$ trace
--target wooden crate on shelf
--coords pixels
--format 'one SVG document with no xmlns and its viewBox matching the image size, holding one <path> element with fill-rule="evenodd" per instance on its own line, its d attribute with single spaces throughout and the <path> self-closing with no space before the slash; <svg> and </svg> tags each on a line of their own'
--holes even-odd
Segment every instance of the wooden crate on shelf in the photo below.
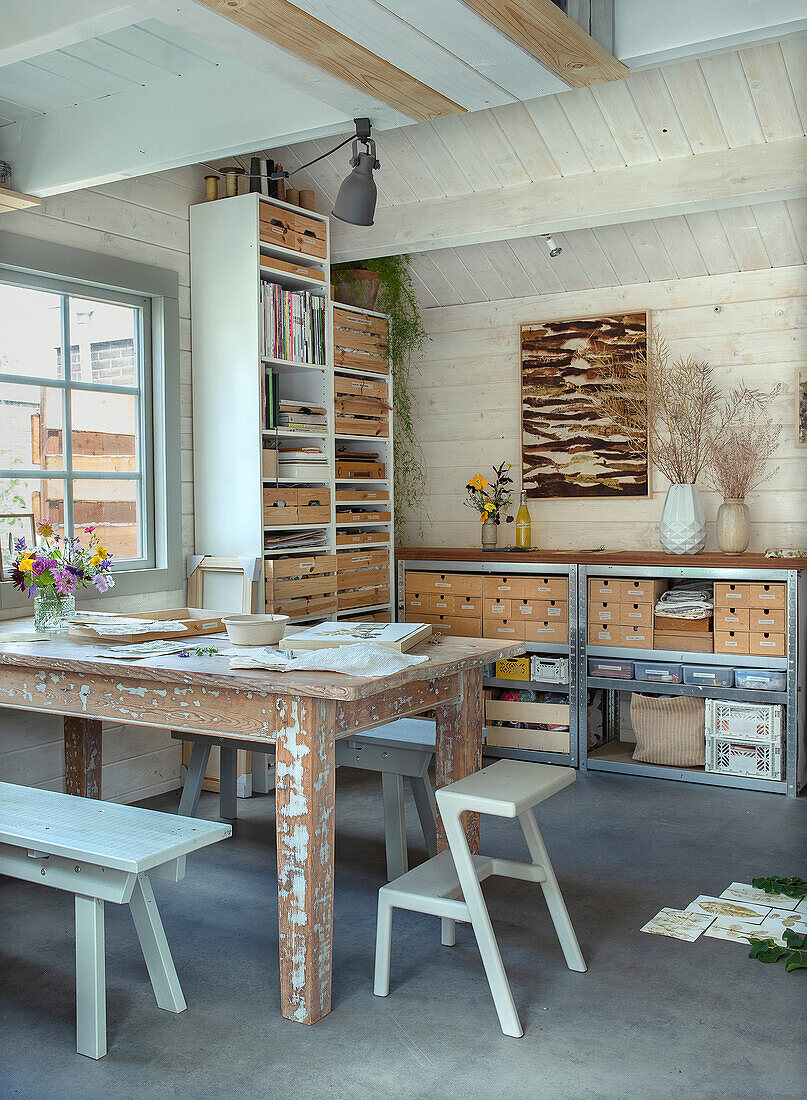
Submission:
<svg viewBox="0 0 807 1100">
<path fill-rule="evenodd" d="M 388 380 L 363 378 L 340 374 L 337 372 L 334 376 L 334 393 L 337 398 L 361 397 L 366 398 L 374 398 L 386 402 L 388 395 Z"/>
<path fill-rule="evenodd" d="M 390 587 L 378 586 L 380 587 L 368 587 L 344 592 L 340 591 L 337 595 L 337 610 L 343 610 L 389 603 L 390 599 Z"/>
<path fill-rule="evenodd" d="M 334 363 L 336 367 L 364 370 L 374 373 L 389 374 L 387 334 L 387 325 L 385 320 L 335 306 L 333 312 Z"/>
<path fill-rule="evenodd" d="M 382 480 L 386 477 L 386 464 L 376 461 L 366 461 L 351 459 L 342 459 L 336 458 L 336 470 L 335 479 Z"/>
<path fill-rule="evenodd" d="M 319 259 L 324 259 L 327 252 L 327 227 L 326 223 L 280 206 L 263 202 L 259 204 L 260 228 L 260 239 L 262 243 L 272 244 Z"/>
<path fill-rule="evenodd" d="M 294 488 L 263 488 L 263 520 L 264 526 L 271 526 L 280 525 L 284 526 L 293 525 L 298 522 L 297 509 L 298 490 Z"/>
<path fill-rule="evenodd" d="M 325 615 L 337 610 L 337 557 L 329 553 L 307 557 L 272 558 L 265 562 L 265 596 L 267 613 L 286 614 L 294 618 L 320 614 Z"/>
<path fill-rule="evenodd" d="M 337 531 L 336 538 L 336 544 L 338 547 L 359 546 L 376 543 L 385 543 L 389 542 L 390 536 L 388 531 Z"/>
<path fill-rule="evenodd" d="M 294 262 L 267 255 L 261 255 L 261 266 L 265 268 L 270 268 L 284 274 L 298 275 L 317 280 L 324 281 L 324 273 L 323 269 L 303 264 L 298 264 Z"/>
<path fill-rule="evenodd" d="M 341 510 L 336 513 L 336 524 L 371 522 L 369 523 L 381 522 L 389 522 L 391 519 L 391 512 L 386 510 L 384 511 L 363 511 Z"/>
<path fill-rule="evenodd" d="M 487 699 L 484 703 L 488 745 L 506 747 L 568 753 L 570 746 L 570 729 L 545 730 L 518 728 L 507 724 L 569 726 L 570 708 L 568 704 L 544 703 L 514 700 Z"/>
<path fill-rule="evenodd" d="M 355 503 L 366 502 L 371 504 L 378 502 L 388 502 L 390 498 L 389 490 L 383 489 L 373 489 L 369 490 L 365 488 L 358 489 L 351 487 L 336 488 L 335 498 L 337 506 L 341 503 Z"/>
<path fill-rule="evenodd" d="M 359 613 L 352 615 L 340 617 L 340 622 L 391 622 L 391 610 L 379 610 L 363 614 Z"/>
<path fill-rule="evenodd" d="M 337 397 L 335 399 L 335 430 L 338 435 L 354 435 L 387 438 L 389 434 L 389 406 L 386 401 L 371 397 Z"/>
<path fill-rule="evenodd" d="M 297 496 L 297 522 L 303 524 L 326 523 L 330 522 L 331 506 L 331 496 L 329 488 L 319 487 L 301 487 L 296 490 Z"/>
</svg>

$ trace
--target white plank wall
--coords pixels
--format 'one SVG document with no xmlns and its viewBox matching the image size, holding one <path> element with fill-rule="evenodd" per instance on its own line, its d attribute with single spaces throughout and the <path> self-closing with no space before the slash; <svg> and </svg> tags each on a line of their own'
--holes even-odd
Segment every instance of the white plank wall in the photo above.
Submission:
<svg viewBox="0 0 807 1100">
<path fill-rule="evenodd" d="M 204 169 L 193 167 L 147 176 L 45 199 L 40 209 L 0 215 L 0 229 L 17 234 L 177 271 L 179 278 L 181 402 L 180 409 L 183 555 L 193 551 L 193 486 L 188 206 L 202 198 Z M 105 799 L 129 803 L 179 787 L 181 744 L 162 731 L 119 725 L 104 728 L 102 789 Z M 0 780 L 64 790 L 64 762 L 61 721 L 48 716 L 33 716 L 0 708 Z M 185 589 L 140 597 L 138 603 L 142 609 L 184 605 Z M 128 601 L 104 600 L 104 609 L 115 610 Z"/>
<path fill-rule="evenodd" d="M 807 450 L 795 448 L 795 376 L 807 353 L 807 269 L 802 265 L 755 272 L 744 272 L 424 309 L 424 319 L 430 338 L 422 368 L 414 377 L 420 436 L 429 476 L 421 510 L 407 514 L 402 545 L 477 546 L 480 526 L 473 512 L 464 506 L 464 487 L 470 476 L 504 460 L 514 463 L 517 480 L 519 467 L 519 324 L 649 308 L 652 326 L 664 332 L 674 356 L 690 353 L 713 364 L 721 389 L 742 381 L 767 389 L 781 381 L 786 388 L 776 407 L 784 423 L 775 476 L 749 499 L 753 525 L 750 550 L 762 551 L 771 546 L 807 546 Z M 668 482 L 653 470 L 651 497 L 611 501 L 551 500 L 531 502 L 533 544 L 546 548 L 659 549 L 657 530 Z M 717 549 L 715 526 L 719 497 L 703 491 L 709 534 L 706 549 Z M 513 544 L 513 525 L 500 527 L 500 545 Z"/>
</svg>

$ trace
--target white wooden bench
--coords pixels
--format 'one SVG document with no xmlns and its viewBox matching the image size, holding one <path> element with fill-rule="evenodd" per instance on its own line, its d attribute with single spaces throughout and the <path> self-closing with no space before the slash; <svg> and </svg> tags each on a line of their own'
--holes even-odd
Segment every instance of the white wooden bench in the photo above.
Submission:
<svg viewBox="0 0 807 1100">
<path fill-rule="evenodd" d="M 77 1052 L 97 1060 L 107 1053 L 104 912 L 105 900 L 129 905 L 158 1006 L 177 1014 L 186 1006 L 149 879 L 149 873 L 177 882 L 184 876 L 186 854 L 230 836 L 231 826 L 11 784 L 0 783 L 0 874 L 74 893 L 75 897 Z"/>
<path fill-rule="evenodd" d="M 408 865 L 405 824 L 404 777 L 409 780 L 428 855 L 436 855 L 436 812 L 434 791 L 429 775 L 429 768 L 435 752 L 435 721 L 421 718 L 404 718 L 337 740 L 335 746 L 335 766 L 349 766 L 381 773 L 388 880 L 394 880 L 407 871 Z M 177 813 L 193 817 L 197 812 L 210 752 L 213 747 L 220 748 L 220 817 L 233 821 L 237 815 L 237 782 L 236 759 L 238 748 L 247 749 L 253 753 L 252 790 L 256 793 L 268 793 L 274 789 L 274 768 L 269 756 L 275 751 L 263 742 L 236 742 L 207 734 L 183 731 L 173 733 L 174 738 L 191 741 L 193 748 Z"/>
</svg>

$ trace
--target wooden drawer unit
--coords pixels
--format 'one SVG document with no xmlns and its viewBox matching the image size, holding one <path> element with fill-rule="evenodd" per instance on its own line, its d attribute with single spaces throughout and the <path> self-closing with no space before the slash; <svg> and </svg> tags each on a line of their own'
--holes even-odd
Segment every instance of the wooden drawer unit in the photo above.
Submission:
<svg viewBox="0 0 807 1100">
<path fill-rule="evenodd" d="M 722 607 L 715 608 L 713 621 L 715 631 L 746 631 L 750 629 L 750 612 L 748 607 Z"/>
<path fill-rule="evenodd" d="M 259 203 L 260 223 L 260 238 L 262 242 L 277 245 L 319 259 L 324 259 L 327 251 L 327 223 L 309 217 L 303 214 L 266 203 Z"/>
<path fill-rule="evenodd" d="M 342 504 L 365 502 L 369 504 L 389 502 L 390 495 L 388 490 L 347 487 L 340 487 L 335 490 L 335 501 L 337 505 Z"/>
<path fill-rule="evenodd" d="M 597 623 L 608 624 L 615 626 L 620 623 L 621 605 L 617 600 L 603 600 L 591 601 L 588 610 L 590 623 Z"/>
<path fill-rule="evenodd" d="M 481 624 L 472 619 L 452 616 L 436 615 L 428 615 L 421 621 L 431 624 L 434 632 L 438 632 L 449 635 L 469 637 L 482 637 Z"/>
<path fill-rule="evenodd" d="M 488 619 L 503 619 L 511 617 L 511 606 L 513 601 L 509 599 L 502 599 L 498 598 L 494 599 L 485 598 L 483 602 L 484 614 L 484 619 L 487 624 Z"/>
<path fill-rule="evenodd" d="M 650 601 L 638 603 L 626 603 L 624 602 L 620 604 L 620 625 L 624 626 L 653 627 L 653 619 L 654 603 Z"/>
<path fill-rule="evenodd" d="M 526 620 L 522 623 L 525 631 L 524 640 L 535 643 L 547 643 L 564 645 L 568 644 L 569 636 L 569 628 L 567 622 L 531 620 Z"/>
<path fill-rule="evenodd" d="M 568 623 L 568 604 L 564 601 L 540 599 L 525 599 L 511 601 L 511 612 L 513 617 L 519 617 L 527 620 L 554 621 Z"/>
<path fill-rule="evenodd" d="M 620 628 L 618 623 L 600 623 L 589 620 L 588 629 L 588 644 L 594 646 L 617 646 L 619 643 L 619 636 Z"/>
<path fill-rule="evenodd" d="M 297 496 L 297 522 L 301 524 L 324 523 L 329 523 L 331 515 L 331 496 L 329 488 L 300 488 L 296 490 Z"/>
<path fill-rule="evenodd" d="M 467 596 L 458 595 L 454 597 L 454 615 L 465 618 L 472 618 L 477 619 L 481 625 L 483 610 L 483 601 L 481 597 Z"/>
<path fill-rule="evenodd" d="M 786 603 L 786 585 L 781 583 L 769 583 L 759 584 L 751 583 L 750 588 L 750 595 L 749 606 L 784 610 Z"/>
<path fill-rule="evenodd" d="M 748 651 L 749 655 L 785 656 L 786 650 L 786 638 L 784 632 L 764 632 L 751 630 L 748 636 L 749 640 Z"/>
<path fill-rule="evenodd" d="M 729 607 L 733 608 L 750 606 L 750 583 L 714 582 L 714 609 Z"/>
<path fill-rule="evenodd" d="M 504 722 L 515 722 L 529 724 L 564 725 L 568 726 L 570 721 L 570 704 L 552 703 L 545 703 L 517 700 L 486 699 L 485 704 L 485 713 L 486 723 L 500 724 Z"/>
<path fill-rule="evenodd" d="M 425 617 L 431 615 L 430 604 L 430 596 L 427 594 L 421 594 L 416 592 L 406 593 L 405 602 L 406 617 L 407 621 L 427 621 Z"/>
<path fill-rule="evenodd" d="M 338 610 L 389 603 L 390 599 L 390 590 L 388 586 L 378 586 L 338 592 L 337 597 Z"/>
<path fill-rule="evenodd" d="M 483 593 L 486 600 L 499 598 L 506 599 L 519 599 L 524 597 L 524 578 L 518 575 L 514 576 L 506 575 L 492 575 L 484 577 Z"/>
<path fill-rule="evenodd" d="M 266 613 L 285 614 L 295 617 L 317 614 L 328 614 L 337 609 L 337 555 L 316 555 L 309 557 L 275 558 L 264 561 Z"/>
<path fill-rule="evenodd" d="M 621 581 L 610 577 L 593 577 L 589 579 L 588 590 L 588 596 L 589 602 L 600 601 L 619 602 Z"/>
<path fill-rule="evenodd" d="M 649 649 L 653 648 L 652 616 L 650 625 L 643 626 L 622 624 L 617 628 L 618 634 L 618 647 Z"/>
<path fill-rule="evenodd" d="M 421 590 L 441 594 L 450 594 L 481 599 L 482 595 L 482 576 L 475 575 L 429 572 L 406 572 L 406 583 L 407 589 L 413 584 Z"/>
<path fill-rule="evenodd" d="M 388 384 L 386 380 L 357 377 L 336 373 L 334 377 L 334 390 L 336 398 L 345 397 L 372 398 L 382 401 L 386 404 L 388 396 Z"/>
<path fill-rule="evenodd" d="M 483 625 L 483 636 L 487 638 L 498 638 L 514 641 L 525 641 L 525 630 L 528 624 L 519 620 L 509 619 L 485 618 Z"/>
<path fill-rule="evenodd" d="M 714 653 L 730 653 L 744 655 L 749 655 L 749 640 L 750 636 L 748 631 L 724 631 L 716 629 L 714 633 Z"/>
<path fill-rule="evenodd" d="M 643 603 L 649 603 L 654 606 L 663 592 L 667 589 L 669 582 L 665 579 L 630 578 L 618 580 L 619 601 L 626 604 Z"/>
<path fill-rule="evenodd" d="M 564 576 L 546 576 L 542 577 L 534 576 L 526 576 L 523 580 L 523 597 L 527 599 L 545 599 L 567 601 L 569 596 L 568 587 L 568 578 Z"/>
<path fill-rule="evenodd" d="M 337 531 L 336 538 L 336 543 L 337 547 L 343 547 L 356 546 L 377 543 L 388 543 L 390 538 L 389 532 L 383 531 Z"/>
<path fill-rule="evenodd" d="M 298 522 L 297 514 L 298 488 L 263 488 L 263 520 L 264 526 L 278 526 L 293 525 Z M 325 522 L 330 520 L 330 512 L 328 516 Z"/>
<path fill-rule="evenodd" d="M 350 570 L 343 568 L 340 561 L 337 571 L 337 582 L 339 591 L 370 585 L 389 584 L 390 572 L 388 564 L 376 565 Z"/>
<path fill-rule="evenodd" d="M 450 594 L 441 594 L 435 593 L 428 596 L 429 604 L 429 612 L 432 614 L 453 616 L 455 612 L 455 607 L 456 597 Z"/>
<path fill-rule="evenodd" d="M 336 514 L 336 524 L 357 523 L 365 523 L 388 522 L 391 520 L 391 512 L 387 510 L 381 511 L 337 509 Z"/>
<path fill-rule="evenodd" d="M 314 279 L 323 282 L 325 277 L 323 269 L 303 264 L 299 264 L 266 255 L 261 255 L 261 266 L 265 268 L 270 268 L 279 272 L 302 276 L 306 278 Z M 271 243 L 278 243 L 273 240 Z"/>
<path fill-rule="evenodd" d="M 335 465 L 335 479 L 380 480 L 386 479 L 386 464 L 373 461 L 337 459 Z"/>
<path fill-rule="evenodd" d="M 749 611 L 749 630 L 756 632 L 772 632 L 785 634 L 785 613 L 784 609 L 759 608 L 753 607 Z"/>
<path fill-rule="evenodd" d="M 381 438 L 387 438 L 389 434 L 389 407 L 386 401 L 371 397 L 337 396 L 335 400 L 335 430 L 337 434 L 346 435 L 369 436 Z"/>
</svg>

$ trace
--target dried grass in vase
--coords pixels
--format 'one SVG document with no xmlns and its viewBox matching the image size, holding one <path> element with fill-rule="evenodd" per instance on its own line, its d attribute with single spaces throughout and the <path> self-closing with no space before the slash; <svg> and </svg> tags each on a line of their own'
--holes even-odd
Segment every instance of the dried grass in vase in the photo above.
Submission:
<svg viewBox="0 0 807 1100">
<path fill-rule="evenodd" d="M 777 449 L 783 424 L 771 414 L 770 407 L 782 391 L 781 383 L 770 391 L 752 390 L 743 385 L 734 389 L 726 401 L 726 409 L 720 429 L 711 433 L 709 443 L 709 457 L 705 471 L 704 481 L 707 486 L 720 494 L 724 500 L 741 500 L 775 474 L 778 468 L 770 468 L 768 464 Z"/>
</svg>

